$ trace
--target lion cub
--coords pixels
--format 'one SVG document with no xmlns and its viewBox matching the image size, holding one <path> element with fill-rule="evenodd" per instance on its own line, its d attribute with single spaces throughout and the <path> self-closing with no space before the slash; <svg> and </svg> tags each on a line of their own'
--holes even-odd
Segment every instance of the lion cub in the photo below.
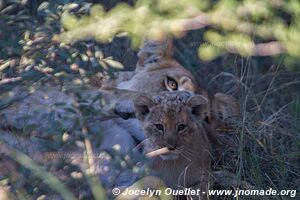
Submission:
<svg viewBox="0 0 300 200">
<path fill-rule="evenodd" d="M 152 158 L 152 162 L 151 166 L 153 170 L 158 172 L 160 176 L 168 186 L 174 189 L 179 189 L 190 188 L 199 189 L 204 192 L 208 183 L 208 174 L 210 167 L 210 145 L 206 130 L 203 124 L 206 123 L 201 117 L 201 113 L 203 109 L 208 106 L 208 100 L 203 95 L 192 95 L 191 93 L 182 91 L 176 91 L 172 92 L 163 92 L 151 98 L 146 96 L 140 96 L 134 100 L 134 105 L 136 117 L 140 120 L 142 126 L 146 137 L 145 151 L 151 151 L 166 147 L 170 150 L 169 153 Z"/>
</svg>

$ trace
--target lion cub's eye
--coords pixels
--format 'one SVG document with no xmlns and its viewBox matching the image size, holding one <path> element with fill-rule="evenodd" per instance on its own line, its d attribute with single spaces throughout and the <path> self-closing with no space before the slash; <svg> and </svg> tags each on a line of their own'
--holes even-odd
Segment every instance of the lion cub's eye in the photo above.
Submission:
<svg viewBox="0 0 300 200">
<path fill-rule="evenodd" d="M 159 131 L 163 131 L 164 128 L 162 124 L 155 124 L 156 129 L 161 130 Z"/>
<path fill-rule="evenodd" d="M 170 89 L 175 90 L 179 89 L 178 88 L 177 83 L 174 79 L 168 77 L 167 81 L 167 85 L 168 85 Z"/>
<path fill-rule="evenodd" d="M 179 132 L 185 130 L 186 126 L 185 124 L 179 124 L 177 128 L 178 133 Z"/>
</svg>

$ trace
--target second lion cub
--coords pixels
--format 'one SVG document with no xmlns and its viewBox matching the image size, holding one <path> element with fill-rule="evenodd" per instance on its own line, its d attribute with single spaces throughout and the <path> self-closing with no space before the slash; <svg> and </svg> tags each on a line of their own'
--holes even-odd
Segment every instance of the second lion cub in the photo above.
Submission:
<svg viewBox="0 0 300 200">
<path fill-rule="evenodd" d="M 206 123 L 201 116 L 202 110 L 208 105 L 208 101 L 203 95 L 192 95 L 191 93 L 182 91 L 176 91 L 174 92 L 163 92 L 151 98 L 146 96 L 140 96 L 134 100 L 134 105 L 136 116 L 141 122 L 146 138 L 145 151 L 147 152 L 156 150 L 165 147 L 169 149 L 168 153 L 152 158 L 152 169 L 157 172 L 168 186 L 174 189 L 182 189 L 187 188 L 200 189 L 201 193 L 207 189 L 208 179 L 208 175 L 210 168 L 210 145 L 207 133 L 204 123 Z"/>
</svg>

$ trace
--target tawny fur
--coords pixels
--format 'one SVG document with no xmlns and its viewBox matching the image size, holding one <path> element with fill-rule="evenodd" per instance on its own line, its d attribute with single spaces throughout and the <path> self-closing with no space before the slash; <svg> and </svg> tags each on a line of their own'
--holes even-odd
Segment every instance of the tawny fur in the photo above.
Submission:
<svg viewBox="0 0 300 200">
<path fill-rule="evenodd" d="M 157 172 L 159 176 L 163 179 L 168 186 L 177 189 L 187 188 L 191 187 L 205 191 L 209 181 L 208 176 L 211 162 L 210 151 L 211 146 L 208 137 L 208 133 L 203 124 L 207 123 L 201 119 L 201 107 L 208 103 L 207 99 L 200 95 L 191 95 L 190 93 L 177 91 L 178 92 L 164 92 L 151 98 L 144 96 L 138 97 L 134 102 L 136 115 L 142 125 L 147 141 L 145 144 L 145 151 L 147 152 L 166 147 L 172 147 L 173 151 L 178 153 L 178 157 L 169 159 L 158 156 L 152 158 L 152 169 Z M 161 124 L 163 127 L 163 131 L 156 129 L 156 124 Z M 178 125 L 186 125 L 183 131 L 178 130 Z"/>
</svg>

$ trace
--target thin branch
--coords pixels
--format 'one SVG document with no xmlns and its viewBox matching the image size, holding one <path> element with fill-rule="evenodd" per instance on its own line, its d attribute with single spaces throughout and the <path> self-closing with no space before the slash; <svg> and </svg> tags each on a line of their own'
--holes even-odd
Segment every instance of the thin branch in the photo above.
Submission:
<svg viewBox="0 0 300 200">
<path fill-rule="evenodd" d="M 6 78 L 0 81 L 0 85 L 3 85 L 9 83 L 17 82 L 22 80 L 22 78 L 20 77 L 17 77 L 13 78 Z"/>
<path fill-rule="evenodd" d="M 189 19 L 185 19 L 177 20 L 173 21 L 174 25 L 171 24 L 171 28 L 173 28 L 173 31 L 184 32 L 192 30 L 198 30 L 203 28 L 207 26 L 216 26 L 216 24 L 211 23 L 210 17 L 206 14 L 202 13 L 197 16 L 193 18 Z M 251 56 L 271 56 L 281 54 L 286 52 L 286 50 L 282 44 L 283 43 L 281 43 L 277 41 L 271 41 L 273 42 L 260 43 L 256 44 L 252 47 L 248 47 L 252 49 L 250 53 Z M 238 51 L 233 47 L 229 48 L 226 48 L 229 52 L 234 53 L 238 53 Z"/>
<path fill-rule="evenodd" d="M 161 148 L 150 152 L 146 154 L 146 157 L 150 158 L 165 154 L 170 152 L 170 150 L 166 147 L 162 148 Z"/>
<path fill-rule="evenodd" d="M 177 20 L 174 21 L 175 26 L 174 27 L 175 30 L 173 31 L 185 31 L 196 30 L 201 29 L 209 25 L 210 25 L 209 18 L 206 14 L 202 13 L 197 16 L 193 18 L 189 19 L 185 19 Z"/>
<path fill-rule="evenodd" d="M 252 55 L 255 56 L 269 56 L 281 54 L 286 52 L 286 50 L 280 42 L 276 41 L 271 41 L 273 42 L 261 43 L 255 44 Z"/>
</svg>

